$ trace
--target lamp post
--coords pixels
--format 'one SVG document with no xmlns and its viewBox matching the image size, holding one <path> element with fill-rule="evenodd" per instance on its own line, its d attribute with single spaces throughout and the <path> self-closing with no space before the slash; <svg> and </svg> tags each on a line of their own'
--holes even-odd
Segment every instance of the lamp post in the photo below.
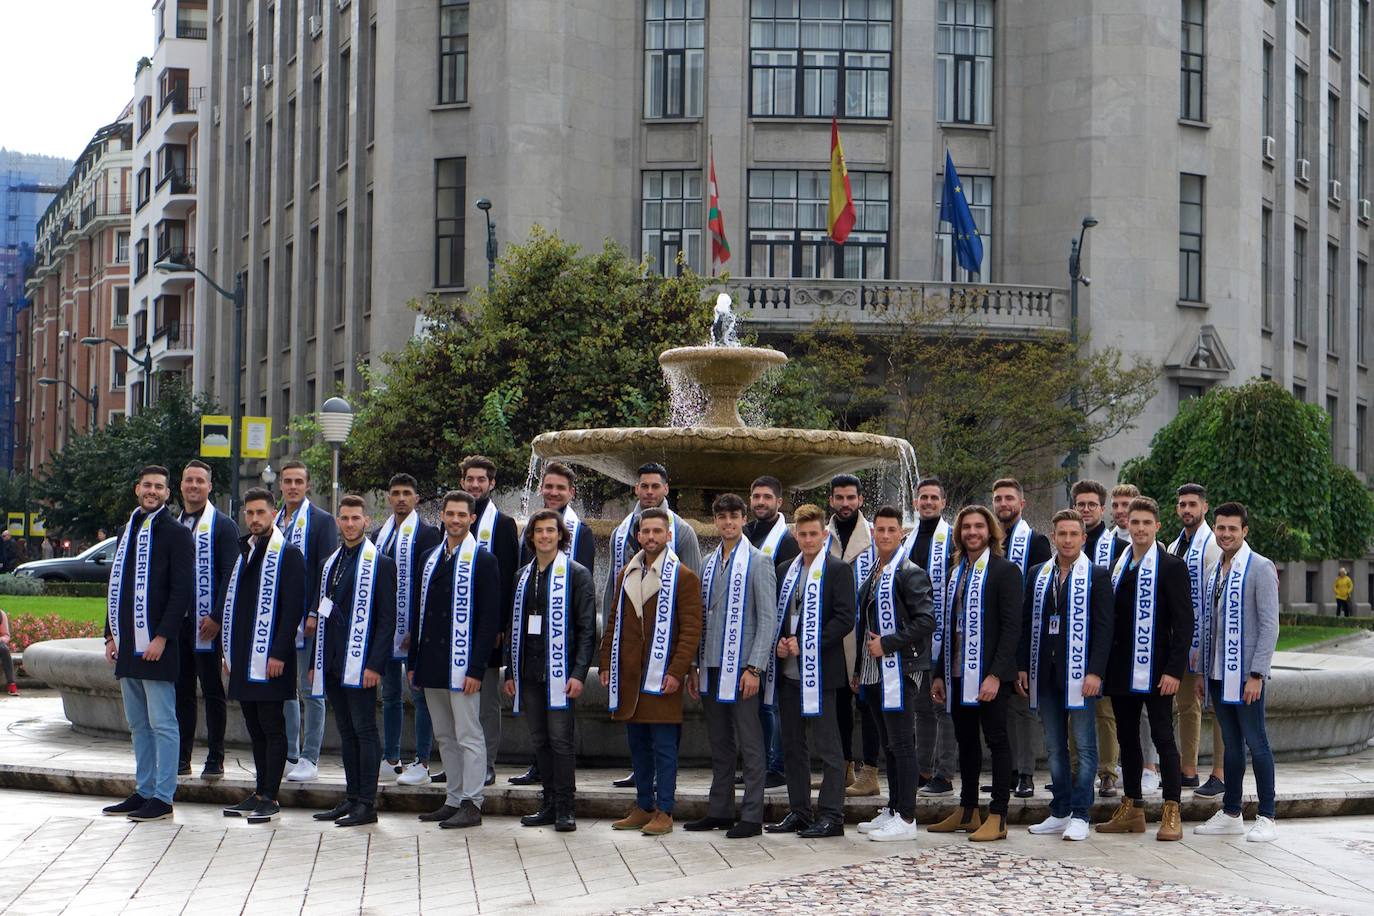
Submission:
<svg viewBox="0 0 1374 916">
<path fill-rule="evenodd" d="M 270 491 L 278 476 L 269 462 L 260 473 L 260 479 L 264 486 Z"/>
<path fill-rule="evenodd" d="M 1090 278 L 1083 276 L 1081 259 L 1087 231 L 1099 224 L 1098 220 L 1090 215 L 1082 219 L 1079 236 L 1071 241 L 1068 269 L 1070 284 L 1070 341 L 1074 358 L 1077 356 L 1079 337 L 1078 325 L 1079 317 L 1079 285 L 1086 286 L 1090 285 Z M 1075 447 L 1064 461 L 1067 472 L 1066 490 L 1071 490 L 1078 477 L 1079 454 Z M 1079 394 L 1076 379 L 1070 391 L 1070 407 L 1076 411 L 1079 406 Z"/>
<path fill-rule="evenodd" d="M 331 397 L 322 406 L 318 416 L 318 422 L 323 438 L 332 448 L 332 511 L 337 516 L 339 500 L 339 465 L 341 445 L 347 438 L 353 424 L 354 416 L 351 406 L 346 400 L 338 397 Z"/>
<path fill-rule="evenodd" d="M 49 377 L 41 377 L 35 380 L 38 385 L 46 387 L 59 385 L 63 385 L 71 392 L 73 396 L 83 401 L 90 407 L 89 424 L 91 428 L 95 427 L 99 403 L 98 388 L 93 387 L 90 395 L 85 394 L 68 380 Z"/>
<path fill-rule="evenodd" d="M 486 217 L 487 231 L 486 253 L 488 268 L 488 289 L 494 284 L 494 280 L 498 250 L 494 224 L 490 215 L 492 204 L 488 198 L 479 198 L 475 203 L 476 208 L 482 211 Z"/>
<path fill-rule="evenodd" d="M 149 386 L 148 380 L 152 373 L 152 358 L 145 343 L 144 349 L 146 355 L 141 359 L 121 344 L 106 337 L 100 336 L 88 336 L 80 339 L 80 343 L 84 346 L 93 348 L 102 344 L 110 344 L 116 352 L 123 354 L 128 361 L 140 367 L 144 374 L 144 384 L 141 390 L 141 407 L 146 407 Z"/>
<path fill-rule="evenodd" d="M 243 358 L 243 314 L 245 299 L 242 273 L 236 273 L 233 290 L 226 290 L 201 269 L 190 264 L 170 259 L 154 263 L 154 269 L 163 274 L 193 272 L 204 278 L 210 287 L 232 303 L 234 323 L 234 351 L 232 369 L 233 388 L 231 408 L 230 451 L 231 470 L 230 477 L 230 499 L 231 517 L 236 518 L 240 507 L 239 496 L 239 482 L 241 455 L 242 397 L 242 375 L 240 368 Z"/>
</svg>

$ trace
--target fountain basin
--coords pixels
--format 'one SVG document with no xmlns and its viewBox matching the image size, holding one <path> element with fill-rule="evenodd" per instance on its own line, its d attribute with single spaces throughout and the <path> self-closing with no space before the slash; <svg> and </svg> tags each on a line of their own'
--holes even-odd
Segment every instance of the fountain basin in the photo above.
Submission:
<svg viewBox="0 0 1374 916">
<path fill-rule="evenodd" d="M 697 386 L 705 398 L 705 413 L 699 424 L 705 427 L 743 427 L 744 423 L 738 412 L 737 403 L 744 390 L 756 381 L 770 368 L 784 364 L 789 360 L 782 352 L 766 348 L 744 347 L 696 346 L 669 349 L 660 354 L 659 363 L 668 374 L 670 386 L 675 389 L 682 385 Z"/>
</svg>

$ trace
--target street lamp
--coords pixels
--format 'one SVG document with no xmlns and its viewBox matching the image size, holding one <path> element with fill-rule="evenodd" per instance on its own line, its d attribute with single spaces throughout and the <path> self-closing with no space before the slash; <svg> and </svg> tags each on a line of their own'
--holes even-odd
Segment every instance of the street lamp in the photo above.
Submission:
<svg viewBox="0 0 1374 916">
<path fill-rule="evenodd" d="M 487 229 L 486 255 L 488 266 L 488 290 L 494 283 L 494 279 L 498 252 L 495 227 L 490 215 L 492 204 L 488 198 L 479 198 L 475 203 L 476 208 L 482 211 L 486 217 Z"/>
<path fill-rule="evenodd" d="M 98 388 L 93 387 L 90 396 L 84 393 L 67 380 L 49 377 L 41 377 L 35 380 L 38 385 L 46 387 L 64 385 L 77 398 L 85 402 L 90 407 L 89 424 L 94 429 L 99 404 Z"/>
<path fill-rule="evenodd" d="M 334 514 L 337 515 L 339 502 L 339 465 L 341 445 L 347 438 L 353 424 L 354 416 L 351 406 L 346 400 L 338 397 L 331 397 L 323 404 L 318 417 L 318 422 L 323 438 L 332 448 L 332 506 Z"/>
<path fill-rule="evenodd" d="M 1091 279 L 1082 274 L 1081 258 L 1087 231 L 1098 225 L 1098 220 L 1090 215 L 1082 219 L 1078 237 L 1071 240 L 1068 268 L 1070 283 L 1070 340 L 1073 356 L 1077 356 L 1079 336 L 1078 330 L 1079 312 L 1078 296 L 1080 284 L 1085 287 L 1090 285 Z M 1075 447 L 1066 459 L 1067 479 L 1066 488 L 1070 490 L 1078 478 L 1079 455 Z M 1077 411 L 1079 404 L 1079 394 L 1076 380 L 1070 391 L 1070 407 Z"/>
<path fill-rule="evenodd" d="M 269 462 L 260 473 L 260 479 L 265 487 L 270 490 L 275 482 L 278 475 L 273 469 Z"/>
<path fill-rule="evenodd" d="M 152 358 L 145 343 L 144 349 L 146 355 L 141 359 L 118 342 L 103 336 L 87 336 L 80 339 L 80 343 L 84 346 L 93 348 L 103 344 L 110 344 L 116 352 L 122 353 L 128 361 L 140 367 L 144 374 L 145 380 L 141 392 L 142 402 L 140 406 L 147 406 L 148 385 L 148 378 L 152 373 Z"/>
<path fill-rule="evenodd" d="M 240 368 L 243 358 L 243 314 L 245 299 L 242 273 L 236 273 L 233 290 L 227 290 L 217 283 L 198 267 L 171 259 L 155 262 L 154 269 L 163 274 L 191 272 L 198 274 L 217 292 L 232 303 L 234 320 L 234 351 L 232 368 L 233 388 L 231 408 L 230 441 L 230 499 L 231 517 L 236 518 L 239 510 L 239 478 L 241 457 L 242 393 L 242 380 Z"/>
</svg>

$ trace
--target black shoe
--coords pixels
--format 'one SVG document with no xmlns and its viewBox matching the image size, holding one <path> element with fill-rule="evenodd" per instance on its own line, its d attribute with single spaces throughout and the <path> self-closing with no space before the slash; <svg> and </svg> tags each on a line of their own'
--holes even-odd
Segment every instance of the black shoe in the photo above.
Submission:
<svg viewBox="0 0 1374 916">
<path fill-rule="evenodd" d="M 484 786 L 490 786 L 494 785 L 496 778 L 494 768 L 490 767 L 487 767 L 485 780 L 484 781 Z"/>
<path fill-rule="evenodd" d="M 1214 798 L 1222 795 L 1225 790 L 1224 782 L 1213 775 L 1209 775 L 1207 781 L 1193 791 L 1194 797 L 1210 798 Z"/>
<path fill-rule="evenodd" d="M 482 824 L 482 817 L 480 809 L 471 801 L 464 801 L 454 815 L 443 821 L 438 825 L 444 829 L 457 829 L 478 826 Z"/>
<path fill-rule="evenodd" d="M 327 811 L 313 813 L 312 818 L 317 821 L 334 821 L 348 814 L 352 811 L 354 803 L 344 800 L 333 808 Z"/>
<path fill-rule="evenodd" d="M 1181 788 L 1196 788 L 1200 786 L 1200 779 L 1198 775 L 1194 774 L 1193 776 L 1183 776 L 1181 782 Z"/>
<path fill-rule="evenodd" d="M 254 811 L 261 800 L 256 794 L 252 794 L 236 805 L 226 807 L 222 809 L 223 815 L 227 817 L 236 817 L 245 816 Z"/>
<path fill-rule="evenodd" d="M 823 816 L 810 826 L 798 833 L 800 837 L 806 839 L 844 836 L 844 822 L 838 819 Z"/>
<path fill-rule="evenodd" d="M 261 799 L 258 804 L 247 816 L 248 824 L 259 824 L 268 823 L 280 814 L 280 806 L 277 801 L 268 799 Z"/>
<path fill-rule="evenodd" d="M 682 826 L 686 831 L 705 831 L 731 828 L 735 823 L 733 818 L 724 818 L 707 816 L 694 820 L 685 822 Z"/>
<path fill-rule="evenodd" d="M 918 790 L 918 794 L 923 797 L 947 797 L 953 794 L 953 787 L 951 782 L 943 777 L 937 775 L 931 778 L 922 788 Z"/>
<path fill-rule="evenodd" d="M 556 817 L 554 806 L 550 804 L 545 804 L 535 813 L 521 817 L 520 822 L 522 826 L 529 827 L 536 827 L 554 824 L 557 818 Z"/>
<path fill-rule="evenodd" d="M 765 789 L 778 788 L 786 785 L 786 779 L 784 773 L 769 771 L 765 777 Z"/>
<path fill-rule="evenodd" d="M 431 773 L 431 783 L 438 784 L 446 784 L 447 781 L 446 772 L 442 771 L 438 773 Z"/>
<path fill-rule="evenodd" d="M 178 765 L 177 776 L 188 776 L 192 775 L 192 768 L 189 761 L 179 762 Z"/>
<path fill-rule="evenodd" d="M 1033 780 L 1030 774 L 1021 774 L 1014 793 L 1015 797 L 1022 798 L 1028 798 L 1033 797 L 1035 792 Z"/>
<path fill-rule="evenodd" d="M 572 832 L 577 830 L 574 805 L 571 801 L 556 803 L 556 818 L 555 832 Z"/>
<path fill-rule="evenodd" d="M 924 776 L 922 775 L 918 775 L 918 782 L 917 787 L 918 791 L 931 781 L 931 777 Z"/>
<path fill-rule="evenodd" d="M 740 821 L 733 825 L 727 831 L 725 835 L 727 839 L 736 839 L 757 836 L 762 833 L 762 827 L 761 823 Z"/>
<path fill-rule="evenodd" d="M 137 822 L 148 822 L 171 818 L 173 814 L 173 805 L 154 798 L 148 800 L 137 810 L 128 814 L 128 819 Z"/>
<path fill-rule="evenodd" d="M 993 786 L 989 785 L 980 785 L 980 792 L 984 794 L 990 794 L 993 790 Z"/>
<path fill-rule="evenodd" d="M 123 801 L 103 808 L 101 813 L 108 816 L 128 815 L 142 808 L 148 800 L 137 793 L 133 793 Z"/>
<path fill-rule="evenodd" d="M 459 808 L 445 804 L 439 808 L 431 812 L 418 815 L 417 819 L 422 822 L 440 822 L 444 821 L 458 813 Z"/>
<path fill-rule="evenodd" d="M 635 783 L 634 774 L 632 773 L 625 777 L 615 780 L 613 780 L 612 785 L 618 788 L 635 788 Z"/>
<path fill-rule="evenodd" d="M 200 778 L 204 780 L 215 780 L 224 777 L 224 769 L 222 763 L 218 762 L 207 761 L 200 774 Z"/>
<path fill-rule="evenodd" d="M 797 833 L 812 826 L 810 820 L 796 812 L 789 812 L 782 821 L 768 825 L 763 829 L 768 833 L 776 834 Z"/>
<path fill-rule="evenodd" d="M 359 826 L 377 823 L 378 819 L 375 806 L 362 803 L 356 803 L 351 812 L 335 821 L 335 827 L 348 827 Z"/>
<path fill-rule="evenodd" d="M 536 765 L 531 765 L 524 774 L 507 778 L 509 783 L 515 785 L 538 785 L 542 784 L 542 778 Z"/>
</svg>

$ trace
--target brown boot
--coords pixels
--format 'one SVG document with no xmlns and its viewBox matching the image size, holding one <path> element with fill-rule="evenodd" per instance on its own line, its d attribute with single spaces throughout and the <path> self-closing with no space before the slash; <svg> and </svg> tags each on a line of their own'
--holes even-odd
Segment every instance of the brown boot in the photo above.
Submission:
<svg viewBox="0 0 1374 916">
<path fill-rule="evenodd" d="M 982 824 L 968 839 L 973 842 L 983 842 L 1007 839 L 1007 832 L 1005 815 L 995 814 L 990 812 L 987 819 Z"/>
<path fill-rule="evenodd" d="M 975 808 L 957 808 L 945 819 L 927 828 L 929 833 L 951 833 L 956 832 L 975 833 L 982 825 L 979 809 Z"/>
<path fill-rule="evenodd" d="M 613 830 L 634 830 L 642 828 L 654 818 L 655 812 L 643 810 L 636 805 L 632 805 L 628 811 L 625 817 L 612 823 Z"/>
<path fill-rule="evenodd" d="M 1145 816 L 1143 808 L 1137 807 L 1131 798 L 1123 798 L 1109 821 L 1098 824 L 1096 828 L 1097 832 L 1110 834 L 1121 833 L 1145 833 Z"/>
<path fill-rule="evenodd" d="M 861 764 L 851 785 L 846 788 L 845 793 L 847 797 L 866 797 L 879 795 L 880 791 L 877 767 Z"/>
<path fill-rule="evenodd" d="M 855 768 L 853 762 L 846 762 L 845 784 L 846 788 L 853 786 L 856 780 Z"/>
<path fill-rule="evenodd" d="M 641 832 L 646 835 L 655 836 L 665 835 L 673 831 L 673 820 L 671 814 L 658 810 L 653 813 L 652 819 L 641 827 Z"/>
<path fill-rule="evenodd" d="M 1182 839 L 1183 835 L 1181 824 L 1181 815 L 1179 802 L 1165 801 L 1163 805 L 1160 824 L 1155 838 L 1160 841 L 1178 841 Z"/>
</svg>

